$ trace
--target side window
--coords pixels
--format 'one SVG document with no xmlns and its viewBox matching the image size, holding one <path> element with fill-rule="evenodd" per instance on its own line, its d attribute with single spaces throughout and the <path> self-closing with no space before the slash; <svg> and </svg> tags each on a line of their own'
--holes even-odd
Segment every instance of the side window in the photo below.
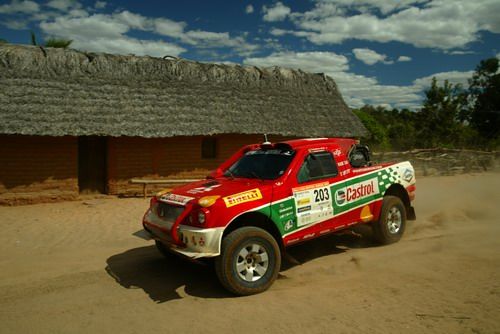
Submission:
<svg viewBox="0 0 500 334">
<path fill-rule="evenodd" d="M 312 153 L 308 155 L 300 169 L 298 175 L 298 182 L 301 183 L 313 180 L 336 176 L 338 173 L 337 165 L 331 153 L 329 152 L 320 152 L 318 153 Z"/>
</svg>

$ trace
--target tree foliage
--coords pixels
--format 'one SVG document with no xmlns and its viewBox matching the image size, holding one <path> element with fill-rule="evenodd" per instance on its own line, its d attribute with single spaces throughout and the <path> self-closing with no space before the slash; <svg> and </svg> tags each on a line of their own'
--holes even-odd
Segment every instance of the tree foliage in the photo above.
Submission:
<svg viewBox="0 0 500 334">
<path fill-rule="evenodd" d="M 69 47 L 72 42 L 72 40 L 65 39 L 59 38 L 49 38 L 44 44 L 43 46 L 45 47 L 62 48 L 66 49 L 65 48 Z M 38 44 L 36 34 L 32 31 L 30 32 L 31 40 L 31 44 L 35 46 L 36 46 L 40 45 Z"/>
<path fill-rule="evenodd" d="M 469 80 L 471 100 L 474 102 L 469 114 L 469 122 L 481 135 L 484 140 L 489 141 L 498 142 L 500 133 L 500 83 L 499 62 L 498 58 L 492 58 L 481 61 L 477 67 L 473 77 Z"/>
<path fill-rule="evenodd" d="M 469 82 L 468 90 L 459 85 L 453 85 L 447 81 L 440 85 L 434 77 L 430 86 L 425 92 L 425 97 L 421 109 L 416 111 L 394 109 L 390 110 L 380 107 L 366 106 L 354 111 L 372 134 L 366 138 L 362 138 L 364 142 L 378 149 L 385 149 L 404 150 L 408 149 L 437 147 L 497 149 L 500 144 L 500 83 L 499 62 L 497 57 L 481 61 Z"/>
<path fill-rule="evenodd" d="M 37 46 L 38 45 L 36 37 L 36 35 L 32 30 L 30 33 L 31 40 L 31 44 L 35 46 Z"/>
<path fill-rule="evenodd" d="M 45 42 L 45 46 L 47 47 L 60 48 L 65 48 L 69 47 L 72 42 L 72 40 L 50 38 Z"/>
<path fill-rule="evenodd" d="M 421 147 L 454 146 L 455 142 L 462 132 L 463 124 L 459 122 L 459 114 L 462 109 L 465 102 L 460 85 L 452 85 L 445 79 L 443 86 L 438 86 L 436 78 L 433 78 L 429 89 L 425 91 L 425 98 L 422 109 L 416 114 L 418 127 L 417 134 Z"/>
</svg>

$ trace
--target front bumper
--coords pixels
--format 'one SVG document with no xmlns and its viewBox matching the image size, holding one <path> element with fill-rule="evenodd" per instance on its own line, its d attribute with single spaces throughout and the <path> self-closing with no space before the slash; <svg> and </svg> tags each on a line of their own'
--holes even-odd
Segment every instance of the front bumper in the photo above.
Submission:
<svg viewBox="0 0 500 334">
<path fill-rule="evenodd" d="M 160 241 L 171 250 L 193 259 L 205 257 L 214 257 L 220 255 L 220 247 L 224 228 L 202 228 L 184 225 L 178 225 L 178 227 L 174 227 L 175 222 L 163 220 L 149 210 L 143 218 L 143 227 L 153 239 Z M 172 228 L 177 228 L 177 235 L 182 244 L 175 243 L 172 237 Z"/>
</svg>

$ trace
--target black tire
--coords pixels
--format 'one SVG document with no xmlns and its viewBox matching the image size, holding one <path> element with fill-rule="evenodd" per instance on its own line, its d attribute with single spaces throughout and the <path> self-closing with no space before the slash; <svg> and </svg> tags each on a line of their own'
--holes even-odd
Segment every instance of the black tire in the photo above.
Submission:
<svg viewBox="0 0 500 334">
<path fill-rule="evenodd" d="M 222 285 L 229 291 L 237 295 L 249 295 L 259 293 L 268 289 L 276 279 L 280 270 L 281 264 L 281 256 L 280 249 L 277 242 L 271 234 L 261 228 L 253 227 L 241 227 L 232 232 L 223 239 L 221 249 L 221 255 L 215 259 L 215 265 L 216 273 Z M 247 252 L 246 258 L 241 255 Z M 264 260 L 267 254 L 267 261 Z"/>
<path fill-rule="evenodd" d="M 380 216 L 378 221 L 373 224 L 374 235 L 376 240 L 381 244 L 389 244 L 394 243 L 400 240 L 406 228 L 406 210 L 404 205 L 400 198 L 395 196 L 384 196 Z"/>
</svg>

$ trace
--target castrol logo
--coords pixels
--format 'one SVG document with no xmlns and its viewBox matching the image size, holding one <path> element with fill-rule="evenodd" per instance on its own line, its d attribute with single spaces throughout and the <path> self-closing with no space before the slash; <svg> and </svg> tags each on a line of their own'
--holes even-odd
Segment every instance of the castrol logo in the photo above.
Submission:
<svg viewBox="0 0 500 334">
<path fill-rule="evenodd" d="M 335 198 L 337 205 L 341 206 L 349 203 L 363 199 L 375 194 L 379 193 L 378 183 L 377 178 L 373 178 L 368 180 L 350 185 L 344 188 L 337 190 Z"/>
</svg>

